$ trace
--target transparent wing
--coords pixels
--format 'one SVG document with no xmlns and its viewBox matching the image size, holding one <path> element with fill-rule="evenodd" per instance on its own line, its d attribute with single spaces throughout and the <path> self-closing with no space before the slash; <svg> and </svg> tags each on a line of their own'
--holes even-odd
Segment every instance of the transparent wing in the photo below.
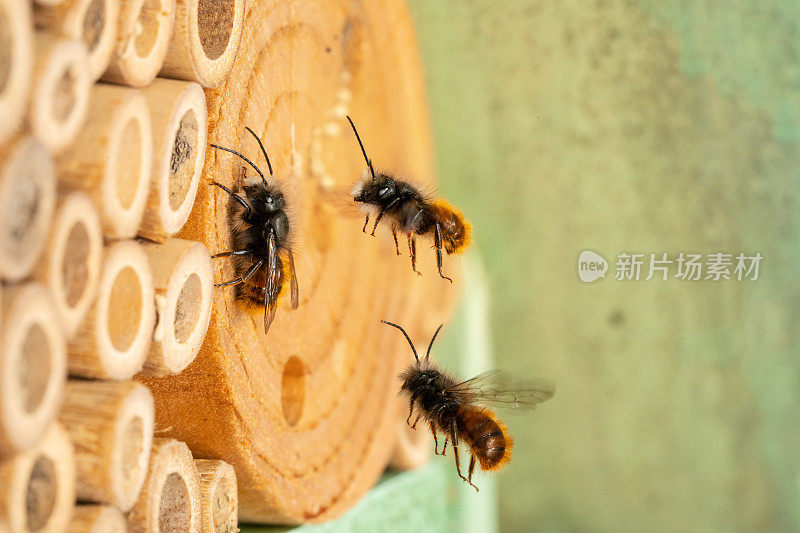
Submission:
<svg viewBox="0 0 800 533">
<path fill-rule="evenodd" d="M 288 255 L 288 260 L 290 265 L 291 287 L 291 303 L 292 309 L 297 309 L 299 302 L 299 291 L 296 272 L 294 259 L 292 250 L 289 248 Z"/>
<path fill-rule="evenodd" d="M 268 258 L 265 287 L 264 292 L 264 327 L 265 333 L 268 333 L 270 326 L 274 319 L 277 305 L 276 297 L 277 291 L 277 280 L 279 273 L 277 263 L 277 249 L 275 233 L 271 231 L 268 237 Z"/>
<path fill-rule="evenodd" d="M 459 383 L 448 388 L 446 392 L 472 402 L 498 408 L 531 412 L 541 403 L 550 399 L 554 395 L 555 385 L 552 381 L 545 379 L 515 380 L 500 370 L 491 370 L 468 380 Z"/>
</svg>

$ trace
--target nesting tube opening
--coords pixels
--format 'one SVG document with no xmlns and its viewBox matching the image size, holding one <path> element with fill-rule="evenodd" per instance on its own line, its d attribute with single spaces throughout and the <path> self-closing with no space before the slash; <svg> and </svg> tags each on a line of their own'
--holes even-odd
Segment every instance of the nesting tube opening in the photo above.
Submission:
<svg viewBox="0 0 800 533">
<path fill-rule="evenodd" d="M 11 0 L 0 0 L 0 118 L 0 143 L 5 142 L 21 125 L 27 106 L 32 75 L 34 58 L 30 3 Z"/>
<path fill-rule="evenodd" d="M 231 465 L 219 460 L 199 459 L 195 461 L 200 477 L 202 500 L 203 533 L 235 533 L 238 529 L 238 505 L 237 482 L 235 472 Z"/>
</svg>

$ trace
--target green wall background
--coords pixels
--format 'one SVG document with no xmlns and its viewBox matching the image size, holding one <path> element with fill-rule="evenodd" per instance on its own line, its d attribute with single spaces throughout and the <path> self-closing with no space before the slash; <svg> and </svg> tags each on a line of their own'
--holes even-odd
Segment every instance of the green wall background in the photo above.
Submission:
<svg viewBox="0 0 800 533">
<path fill-rule="evenodd" d="M 553 377 L 559 385 L 556 397 L 530 418 L 508 419 L 517 441 L 516 458 L 499 478 L 501 527 L 506 531 L 638 530 L 675 531 L 800 530 L 800 269 L 800 158 L 800 4 L 791 1 L 541 0 L 411 0 L 427 75 L 442 189 L 473 221 L 491 287 L 493 344 L 498 366 L 520 373 Z M 587 286 L 576 277 L 577 254 L 587 248 L 602 252 L 612 264 L 619 252 L 762 253 L 761 279 L 745 282 L 615 281 L 612 276 Z"/>
</svg>

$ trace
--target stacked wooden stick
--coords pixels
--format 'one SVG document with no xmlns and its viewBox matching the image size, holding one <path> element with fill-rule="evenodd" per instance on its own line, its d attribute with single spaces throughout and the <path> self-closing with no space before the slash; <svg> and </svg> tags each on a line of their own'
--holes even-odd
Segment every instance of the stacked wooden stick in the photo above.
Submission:
<svg viewBox="0 0 800 533">
<path fill-rule="evenodd" d="M 148 387 L 131 379 L 137 374 L 158 377 L 179 373 L 193 360 L 203 342 L 211 315 L 213 283 L 209 253 L 203 244 L 174 237 L 186 222 L 194 203 L 204 160 L 208 124 L 204 88 L 224 82 L 238 49 L 246 1 L 147 0 L 0 0 L 0 329 L 0 531 L 236 531 L 237 491 L 234 469 L 220 460 L 194 458 L 185 444 L 173 439 L 154 438 L 154 399 Z"/>
</svg>

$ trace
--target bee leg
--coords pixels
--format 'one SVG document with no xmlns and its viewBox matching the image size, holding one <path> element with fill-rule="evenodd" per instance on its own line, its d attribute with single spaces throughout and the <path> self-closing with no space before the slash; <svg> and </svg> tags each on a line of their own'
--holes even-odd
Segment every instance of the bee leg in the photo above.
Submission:
<svg viewBox="0 0 800 533">
<path fill-rule="evenodd" d="M 255 252 L 251 250 L 239 250 L 237 251 L 231 251 L 219 253 L 215 254 L 210 257 L 213 259 L 222 257 L 235 256 L 246 255 L 250 255 Z"/>
<path fill-rule="evenodd" d="M 442 252 L 442 248 L 443 244 L 442 239 L 440 225 L 436 223 L 435 228 L 435 243 L 437 262 L 438 270 L 440 277 L 447 280 L 452 284 L 453 280 L 442 273 L 443 259 Z"/>
<path fill-rule="evenodd" d="M 217 186 L 226 192 L 233 197 L 235 201 L 242 205 L 246 210 L 246 214 L 248 217 L 251 213 L 251 208 L 247 202 L 241 197 L 223 185 L 216 181 L 212 181 L 213 185 Z"/>
<path fill-rule="evenodd" d="M 385 211 L 381 210 L 375 220 L 371 234 L 371 236 L 374 236 L 375 234 L 376 229 L 379 222 L 383 216 Z"/>
<path fill-rule="evenodd" d="M 369 214 L 366 214 L 365 222 L 362 228 L 362 232 L 365 233 L 366 233 L 366 228 L 369 221 Z"/>
<path fill-rule="evenodd" d="M 415 401 L 416 401 L 417 397 L 418 396 L 414 395 L 411 397 L 410 404 L 410 411 L 406 421 L 408 426 L 412 425 L 410 423 L 411 416 L 413 415 Z"/>
<path fill-rule="evenodd" d="M 223 283 L 215 284 L 215 287 L 221 287 L 243 283 L 250 279 L 255 273 L 263 264 L 263 260 L 259 260 L 247 272 L 244 277 L 239 277 L 233 280 Z"/>
<path fill-rule="evenodd" d="M 396 249 L 396 255 L 401 255 L 400 251 L 399 250 L 399 245 L 396 230 L 393 226 L 391 231 L 393 236 Z"/>
<path fill-rule="evenodd" d="M 421 272 L 417 271 L 416 266 L 416 251 L 415 253 L 416 248 L 415 241 L 412 233 L 407 234 L 409 250 L 411 261 L 412 269 L 418 276 L 422 276 Z"/>
<path fill-rule="evenodd" d="M 435 454 L 439 456 L 438 447 L 438 440 L 436 432 L 434 423 L 432 421 L 429 423 L 431 432 L 434 440 L 435 446 Z"/>
<path fill-rule="evenodd" d="M 474 488 L 478 491 L 478 488 L 471 481 L 472 476 L 474 471 L 475 463 L 476 463 L 474 455 L 471 455 L 471 457 L 468 470 L 468 477 L 467 482 Z"/>
<path fill-rule="evenodd" d="M 444 456 L 446 455 L 446 450 L 448 442 L 448 438 L 446 435 L 445 438 L 443 446 L 441 455 Z"/>
<path fill-rule="evenodd" d="M 411 426 L 412 429 L 416 429 L 416 426 L 422 415 L 423 414 L 421 414 L 417 416 L 414 422 Z"/>
</svg>

